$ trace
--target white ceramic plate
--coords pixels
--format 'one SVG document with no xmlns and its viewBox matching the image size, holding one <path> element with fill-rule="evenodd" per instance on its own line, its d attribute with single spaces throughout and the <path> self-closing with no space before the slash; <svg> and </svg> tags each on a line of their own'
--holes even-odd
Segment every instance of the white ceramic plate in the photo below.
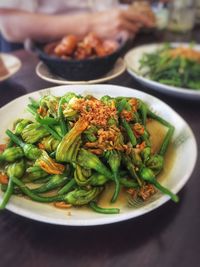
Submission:
<svg viewBox="0 0 200 267">
<path fill-rule="evenodd" d="M 6 80 L 7 79 L 13 75 L 20 69 L 21 65 L 21 61 L 16 57 L 12 55 L 4 53 L 1 53 L 0 55 L 8 71 L 8 74 L 5 75 L 0 77 L 0 81 Z"/>
<path fill-rule="evenodd" d="M 147 77 L 143 77 L 143 72 L 139 69 L 140 65 L 140 60 L 142 57 L 144 53 L 149 53 L 153 52 L 165 44 L 151 44 L 149 45 L 145 45 L 137 47 L 129 51 L 125 56 L 125 60 L 127 67 L 127 71 L 137 80 L 144 85 L 152 89 L 160 92 L 166 94 L 184 98 L 191 99 L 196 99 L 200 100 L 200 90 L 195 90 L 183 88 L 176 87 L 167 85 L 154 81 Z M 176 47 L 177 46 L 181 45 L 188 46 L 188 44 L 184 43 L 183 44 L 177 43 L 172 43 L 172 45 Z M 200 51 L 200 45 L 195 45 L 195 49 Z"/>
<path fill-rule="evenodd" d="M 193 134 L 190 128 L 184 120 L 172 109 L 162 101 L 154 97 L 142 92 L 124 87 L 111 85 L 72 85 L 70 86 L 64 86 L 54 87 L 28 94 L 14 100 L 2 108 L 0 110 L 1 123 L 0 138 L 0 143 L 4 142 L 5 135 L 4 133 L 7 128 L 11 128 L 12 124 L 17 118 L 30 116 L 26 111 L 26 107 L 30 96 L 36 99 L 46 94 L 50 94 L 61 96 L 67 92 L 72 91 L 82 95 L 91 94 L 97 97 L 100 97 L 104 95 L 109 95 L 114 97 L 119 96 L 129 96 L 141 98 L 143 100 L 158 114 L 176 126 L 175 133 L 173 137 L 172 144 L 174 146 L 176 153 L 172 167 L 168 172 L 166 177 L 161 183 L 176 193 L 183 187 L 188 180 L 194 168 L 197 156 L 197 145 Z M 121 221 L 136 217 L 146 213 L 160 206 L 170 199 L 168 196 L 157 193 L 145 205 L 137 209 L 131 208 L 124 204 L 121 207 L 121 213 L 116 215 L 109 215 L 99 214 L 86 209 L 79 209 L 75 208 L 71 210 L 71 216 L 68 215 L 68 210 L 61 210 L 47 204 L 42 204 L 26 199 L 15 196 L 12 197 L 6 208 L 11 211 L 20 215 L 36 220 L 48 223 L 64 225 L 84 226 L 89 225 L 96 225 L 112 223 Z"/>
<path fill-rule="evenodd" d="M 123 73 L 126 69 L 125 63 L 123 59 L 121 58 L 119 58 L 116 62 L 112 69 L 107 73 L 103 76 L 97 79 L 85 81 L 73 81 L 67 80 L 52 73 L 45 64 L 41 61 L 40 61 L 36 67 L 36 73 L 41 79 L 57 84 L 67 84 L 71 85 L 76 84 L 93 84 L 102 83 L 110 80 L 115 78 Z"/>
</svg>

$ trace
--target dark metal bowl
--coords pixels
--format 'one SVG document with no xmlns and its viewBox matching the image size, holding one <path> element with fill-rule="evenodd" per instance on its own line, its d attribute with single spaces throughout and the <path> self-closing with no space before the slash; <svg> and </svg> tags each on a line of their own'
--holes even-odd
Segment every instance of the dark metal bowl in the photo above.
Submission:
<svg viewBox="0 0 200 267">
<path fill-rule="evenodd" d="M 36 51 L 38 54 L 40 59 L 47 65 L 51 72 L 59 76 L 68 80 L 80 81 L 83 80 L 91 80 L 99 78 L 111 70 L 116 61 L 122 54 L 125 48 L 126 42 L 118 40 L 119 45 L 118 49 L 111 54 L 103 57 L 97 57 L 86 59 L 81 60 L 69 59 L 64 59 L 51 55 L 47 54 L 44 50 L 45 44 L 40 44 L 36 43 L 34 46 Z"/>
</svg>

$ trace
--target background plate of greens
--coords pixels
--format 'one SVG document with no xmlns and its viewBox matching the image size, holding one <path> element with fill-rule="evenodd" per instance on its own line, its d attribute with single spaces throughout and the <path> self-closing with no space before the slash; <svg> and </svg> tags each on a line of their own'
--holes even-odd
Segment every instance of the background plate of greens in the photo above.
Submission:
<svg viewBox="0 0 200 267">
<path fill-rule="evenodd" d="M 98 98 L 107 95 L 114 97 L 135 97 L 144 101 L 154 113 L 160 116 L 171 124 L 175 126 L 175 130 L 171 142 L 171 147 L 166 155 L 166 164 L 164 167 L 163 172 L 159 178 L 159 182 L 174 193 L 178 193 L 188 180 L 191 175 L 195 165 L 197 156 L 197 147 L 194 135 L 188 125 L 175 111 L 162 101 L 152 96 L 134 89 L 119 86 L 109 85 L 73 85 L 69 86 L 63 86 L 48 88 L 22 96 L 14 100 L 0 109 L 1 124 L 0 139 L 0 144 L 5 143 L 6 136 L 5 131 L 8 129 L 12 130 L 12 126 L 14 121 L 19 118 L 31 118 L 27 111 L 27 107 L 30 97 L 36 100 L 45 95 L 49 95 L 62 96 L 68 92 L 72 92 L 83 95 L 92 95 Z M 149 212 L 162 205 L 170 199 L 169 195 L 165 195 L 158 192 L 145 202 L 139 205 L 129 205 L 127 199 L 124 201 L 120 200 L 116 203 L 112 204 L 111 207 L 116 207 L 120 208 L 120 214 L 101 214 L 93 212 L 91 209 L 83 208 L 58 209 L 52 204 L 39 203 L 25 198 L 14 195 L 11 198 L 6 208 L 11 211 L 22 216 L 38 221 L 60 225 L 86 226 L 89 225 L 99 225 L 117 222 L 133 218 Z M 157 135 L 154 140 L 159 139 L 160 131 L 156 131 Z M 0 201 L 4 193 L 0 192 Z"/>
<path fill-rule="evenodd" d="M 147 87 L 165 94 L 189 99 L 200 100 L 200 62 L 186 62 L 183 60 L 178 60 L 168 63 L 169 61 L 162 57 L 159 57 L 159 50 L 168 45 L 172 47 L 177 47 L 181 46 L 185 47 L 192 46 L 196 51 L 200 51 L 200 45 L 193 45 L 185 43 L 176 43 L 166 44 L 163 43 L 159 44 L 152 44 L 140 46 L 133 49 L 128 52 L 125 56 L 125 60 L 129 74 L 135 78 L 140 83 Z M 152 56 L 148 63 L 152 65 L 151 70 L 152 70 L 150 75 L 150 66 L 145 66 L 144 57 L 148 54 L 152 54 Z"/>
</svg>

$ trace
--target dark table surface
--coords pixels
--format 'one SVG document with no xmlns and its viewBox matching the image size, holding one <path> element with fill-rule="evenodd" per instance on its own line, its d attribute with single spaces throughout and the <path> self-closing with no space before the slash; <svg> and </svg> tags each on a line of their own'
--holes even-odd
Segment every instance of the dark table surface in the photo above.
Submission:
<svg viewBox="0 0 200 267">
<path fill-rule="evenodd" d="M 200 192 L 200 161 L 198 157 L 196 166 L 190 179 L 180 194 L 181 201 L 178 205 L 170 202 L 146 215 L 126 221 L 110 225 L 90 227 L 66 227 L 46 224 L 30 220 L 19 216 L 7 211 L 0 212 L 0 266 L 3 267 L 15 266 L 26 267 L 76 266 L 99 267 L 103 266 L 108 267 L 112 266 L 119 267 L 123 266 L 160 267 L 187 267 L 189 266 L 196 267 L 200 266 L 200 202 L 199 198 Z M 46 82 L 37 77 L 35 73 L 35 67 L 38 61 L 37 57 L 33 54 L 22 50 L 13 53 L 19 57 L 22 62 L 22 68 L 12 77 L 4 82 L 0 82 L 0 106 L 4 105 L 13 99 L 27 93 L 55 85 Z M 159 93 L 154 92 L 147 88 L 142 87 L 126 73 L 108 83 L 113 84 L 117 84 L 138 89 L 151 94 L 163 100 L 178 112 L 190 125 L 196 137 L 198 145 L 200 145 L 200 111 L 199 102 L 185 100 L 169 97 Z M 140 34 L 134 44 L 134 45 L 165 40 L 195 40 L 200 42 L 200 35 L 198 27 L 193 33 L 188 35 L 154 34 Z"/>
</svg>

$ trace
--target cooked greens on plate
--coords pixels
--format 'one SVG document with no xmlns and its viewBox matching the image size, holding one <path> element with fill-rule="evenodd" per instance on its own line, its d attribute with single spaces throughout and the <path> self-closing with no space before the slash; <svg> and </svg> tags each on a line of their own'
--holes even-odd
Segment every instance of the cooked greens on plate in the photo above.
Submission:
<svg viewBox="0 0 200 267">
<path fill-rule="evenodd" d="M 176 47 L 174 47 L 169 44 L 165 44 L 165 45 L 158 49 L 153 52 L 144 54 L 140 61 L 140 70 L 142 71 L 142 75 L 151 79 L 157 82 L 168 85 L 177 87 L 200 90 L 200 51 L 195 50 L 192 45 L 187 47 L 181 45 Z"/>
<path fill-rule="evenodd" d="M 60 97 L 49 95 L 43 96 L 40 100 L 30 99 L 27 109 L 33 115 L 32 119 L 21 118 L 15 121 L 12 130 L 6 130 L 8 140 L 6 144 L 0 145 L 0 179 L 1 189 L 4 193 L 0 205 L 0 209 L 4 209 L 13 195 L 23 196 L 37 202 L 48 203 L 53 203 L 56 208 L 69 208 L 73 206 L 87 206 L 96 212 L 108 214 L 115 214 L 120 212 L 119 208 L 111 205 L 117 201 L 122 190 L 127 194 L 127 202 L 132 203 L 138 199 L 144 202 L 158 191 L 170 196 L 173 201 L 178 202 L 178 196 L 160 184 L 157 178 L 162 171 L 165 163 L 165 155 L 171 140 L 175 128 L 165 120 L 150 110 L 147 104 L 140 99 L 129 97 L 111 97 L 107 95 L 98 99 L 91 95 L 83 96 L 70 92 Z M 159 148 L 155 150 L 152 146 L 152 138 L 147 126 L 150 121 L 156 121 L 166 129 L 165 135 Z M 111 207 L 104 207 L 99 205 L 106 187 L 111 184 L 115 187 L 109 196 Z"/>
</svg>

